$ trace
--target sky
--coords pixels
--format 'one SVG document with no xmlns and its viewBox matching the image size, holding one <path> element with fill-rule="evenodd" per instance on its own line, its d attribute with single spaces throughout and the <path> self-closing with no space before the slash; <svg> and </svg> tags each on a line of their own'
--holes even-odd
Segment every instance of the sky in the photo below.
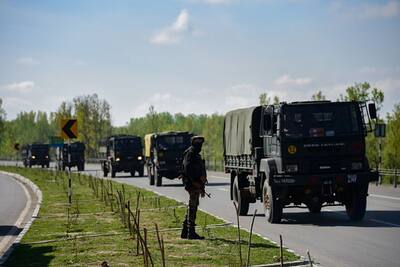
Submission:
<svg viewBox="0 0 400 267">
<path fill-rule="evenodd" d="M 19 112 L 32 110 L 55 111 L 62 101 L 71 101 L 74 97 L 94 93 L 111 104 L 113 125 L 124 126 L 131 118 L 145 115 L 152 104 L 158 112 L 222 114 L 230 110 L 258 104 L 260 94 L 267 93 L 270 97 L 277 96 L 285 102 L 307 100 L 320 89 L 330 100 L 336 100 L 348 86 L 365 81 L 385 92 L 385 100 L 382 113 L 390 112 L 396 103 L 400 103 L 400 0 L 365 1 L 337 0 L 177 0 L 141 1 L 133 0 L 105 1 L 101 0 L 63 1 L 12 1 L 0 0 L 0 94 L 8 119 L 14 119 Z"/>
</svg>

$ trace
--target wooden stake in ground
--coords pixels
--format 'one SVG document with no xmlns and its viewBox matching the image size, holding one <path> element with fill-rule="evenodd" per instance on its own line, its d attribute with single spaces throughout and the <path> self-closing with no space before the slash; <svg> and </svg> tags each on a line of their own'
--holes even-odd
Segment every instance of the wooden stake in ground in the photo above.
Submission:
<svg viewBox="0 0 400 267">
<path fill-rule="evenodd" d="M 283 252 L 283 246 L 282 235 L 280 235 L 280 261 L 281 267 L 285 266 L 284 265 Z"/>
<path fill-rule="evenodd" d="M 309 250 L 307 250 L 307 253 L 309 261 L 310 267 L 313 267 L 313 263 L 311 258 Z"/>
<path fill-rule="evenodd" d="M 157 238 L 160 250 L 162 261 L 162 267 L 163 267 L 167 266 L 165 264 L 165 257 L 163 243 L 160 237 L 158 226 L 156 223 L 155 225 L 157 236 Z"/>
<path fill-rule="evenodd" d="M 251 225 L 250 232 L 248 248 L 247 261 L 247 262 L 246 266 L 249 267 L 250 265 L 250 257 L 251 243 L 253 228 L 255 217 L 257 212 L 257 208 L 254 212 Z"/>
<path fill-rule="evenodd" d="M 239 211 L 237 206 L 235 202 L 232 204 L 234 204 L 236 212 L 237 220 L 238 237 L 239 250 L 240 266 L 244 265 L 243 264 L 242 254 L 241 249 L 241 241 L 240 228 Z"/>
</svg>

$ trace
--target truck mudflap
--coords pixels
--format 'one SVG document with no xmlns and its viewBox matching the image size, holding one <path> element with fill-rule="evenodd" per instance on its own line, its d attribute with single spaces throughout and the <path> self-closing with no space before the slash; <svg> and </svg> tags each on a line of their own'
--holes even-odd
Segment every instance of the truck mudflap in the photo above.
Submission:
<svg viewBox="0 0 400 267">
<path fill-rule="evenodd" d="M 355 184 L 368 183 L 372 181 L 377 181 L 379 176 L 378 172 L 374 171 L 365 171 L 367 172 L 347 173 L 332 173 L 320 174 L 298 175 L 278 174 L 274 174 L 270 181 L 270 185 L 281 186 L 299 186 L 331 184 L 337 184 L 346 185 Z"/>
</svg>

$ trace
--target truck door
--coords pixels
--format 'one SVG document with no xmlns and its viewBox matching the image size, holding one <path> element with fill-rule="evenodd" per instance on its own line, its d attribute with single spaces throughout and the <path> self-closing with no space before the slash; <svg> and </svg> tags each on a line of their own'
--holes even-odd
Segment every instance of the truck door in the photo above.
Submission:
<svg viewBox="0 0 400 267">
<path fill-rule="evenodd" d="M 278 141 L 279 126 L 279 115 L 274 107 L 275 106 L 268 106 L 263 109 L 262 118 L 261 136 L 263 137 L 264 156 L 271 157 L 278 156 L 280 152 L 280 145 Z"/>
</svg>

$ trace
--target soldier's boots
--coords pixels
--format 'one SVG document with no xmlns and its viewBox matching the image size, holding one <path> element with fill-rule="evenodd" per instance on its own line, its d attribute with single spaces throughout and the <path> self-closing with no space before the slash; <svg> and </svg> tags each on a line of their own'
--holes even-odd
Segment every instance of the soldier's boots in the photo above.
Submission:
<svg viewBox="0 0 400 267">
<path fill-rule="evenodd" d="M 187 239 L 194 240 L 202 240 L 205 238 L 203 237 L 198 235 L 195 231 L 195 227 L 190 227 L 189 226 L 188 231 Z"/>
<path fill-rule="evenodd" d="M 187 239 L 188 237 L 188 224 L 187 220 L 184 220 L 184 222 L 182 224 L 181 238 L 183 239 Z"/>
</svg>

